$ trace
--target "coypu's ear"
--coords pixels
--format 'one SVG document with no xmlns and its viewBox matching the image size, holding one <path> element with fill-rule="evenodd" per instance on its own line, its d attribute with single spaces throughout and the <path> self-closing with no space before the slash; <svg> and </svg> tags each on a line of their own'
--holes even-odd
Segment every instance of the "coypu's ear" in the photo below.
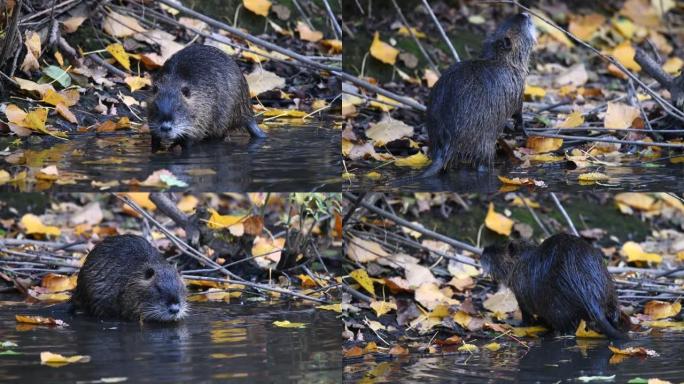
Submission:
<svg viewBox="0 0 684 384">
<path fill-rule="evenodd" d="M 155 274 L 155 272 L 153 268 L 152 267 L 148 267 L 145 271 L 144 274 L 144 278 L 147 280 L 149 280 L 153 278 Z"/>
<path fill-rule="evenodd" d="M 497 48 L 502 51 L 510 51 L 512 48 L 512 43 L 510 38 L 508 37 L 504 37 L 496 41 Z"/>
</svg>

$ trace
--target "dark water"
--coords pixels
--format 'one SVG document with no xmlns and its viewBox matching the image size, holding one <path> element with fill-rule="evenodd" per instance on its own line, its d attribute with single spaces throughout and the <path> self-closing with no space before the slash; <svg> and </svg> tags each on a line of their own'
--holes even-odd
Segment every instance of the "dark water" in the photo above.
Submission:
<svg viewBox="0 0 684 384">
<path fill-rule="evenodd" d="M 319 122 L 318 125 L 295 126 L 291 125 L 272 125 L 268 132 L 269 136 L 264 141 L 250 141 L 248 137 L 234 137 L 231 142 L 203 142 L 194 144 L 189 150 L 151 153 L 149 135 L 126 132 L 111 134 L 87 134 L 75 135 L 68 141 L 49 146 L 33 145 L 23 149 L 27 160 L 27 165 L 11 165 L 0 156 L 0 169 L 8 170 L 13 174 L 26 169 L 29 173 L 29 182 L 20 184 L 4 184 L 0 190 L 13 191 L 17 190 L 28 191 L 42 190 L 71 191 L 98 190 L 91 182 L 106 183 L 117 180 L 121 183 L 109 189 L 128 191 L 133 188 L 125 181 L 135 179 L 143 181 L 156 170 L 167 169 L 188 185 L 194 192 L 211 191 L 339 191 L 341 182 L 340 173 L 340 131 L 330 127 L 332 123 Z M 57 165 L 62 181 L 66 179 L 76 180 L 74 184 L 35 182 L 35 175 L 41 169 L 50 165 Z M 0 141 L 0 147 L 4 149 L 9 143 Z M 18 150 L 13 148 L 9 151 L 13 153 Z"/>
<path fill-rule="evenodd" d="M 178 325 L 166 325 L 140 324 L 136 322 L 101 321 L 68 314 L 62 307 L 51 314 L 49 310 L 3 305 L 0 310 L 0 341 L 11 341 L 19 345 L 10 349 L 23 354 L 14 356 L 0 355 L 0 383 L 62 383 L 91 382 L 105 378 L 127 378 L 127 383 L 210 382 L 278 383 L 339 383 L 342 375 L 342 361 L 340 345 L 340 325 L 333 312 L 317 310 L 309 306 L 284 306 L 193 303 L 191 316 Z M 15 314 L 37 314 L 51 315 L 67 322 L 71 326 L 64 328 L 52 328 L 41 326 L 24 328 L 15 322 Z M 89 355 L 92 360 L 87 363 L 74 363 L 59 367 L 41 365 L 40 354 L 43 350 L 66 355 Z M 306 328 L 299 329 L 275 327 L 272 323 L 277 320 L 306 323 Z"/>
<path fill-rule="evenodd" d="M 547 188 L 534 188 L 540 190 L 569 192 L 593 190 L 608 191 L 684 191 L 684 163 L 673 164 L 667 158 L 659 161 L 630 161 L 619 166 L 603 167 L 591 167 L 579 170 L 568 170 L 563 163 L 538 165 L 527 168 L 497 166 L 494 170 L 484 171 L 465 169 L 451 170 L 445 174 L 428 178 L 418 179 L 419 171 L 389 165 L 378 168 L 381 163 L 376 162 L 371 166 L 366 162 L 347 162 L 347 167 L 357 176 L 350 181 L 346 180 L 342 189 L 350 191 L 391 191 L 399 188 L 403 191 L 448 191 L 474 193 L 490 193 L 500 190 L 504 185 L 496 176 L 528 178 L 545 182 Z M 581 173 L 600 172 L 609 176 L 610 180 L 593 183 L 580 182 L 578 178 Z M 374 170 L 382 175 L 381 179 L 375 180 L 365 177 L 367 173 Z M 518 188 L 523 191 L 532 187 L 522 186 Z M 397 179 L 401 179 L 400 185 L 393 185 Z"/>
<path fill-rule="evenodd" d="M 647 358 L 629 357 L 618 363 L 611 362 L 612 353 L 607 347 L 609 341 L 562 339 L 525 340 L 530 346 L 529 350 L 516 343 L 498 340 L 503 345 L 500 350 L 493 352 L 482 348 L 472 354 L 465 352 L 450 353 L 443 356 L 422 357 L 415 355 L 386 361 L 346 362 L 344 369 L 344 382 L 351 383 L 362 381 L 378 383 L 495 383 L 503 382 L 536 383 L 580 382 L 578 378 L 584 376 L 616 376 L 611 382 L 624 383 L 634 378 L 657 378 L 675 383 L 684 381 L 684 332 L 643 336 L 627 342 L 623 346 L 640 346 L 655 350 L 661 356 Z"/>
</svg>

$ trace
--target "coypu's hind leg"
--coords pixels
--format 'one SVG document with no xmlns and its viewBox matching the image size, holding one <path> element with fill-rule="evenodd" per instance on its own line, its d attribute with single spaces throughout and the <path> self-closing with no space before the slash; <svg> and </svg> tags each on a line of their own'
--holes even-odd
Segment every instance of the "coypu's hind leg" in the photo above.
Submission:
<svg viewBox="0 0 684 384">
<path fill-rule="evenodd" d="M 252 138 L 266 138 L 267 136 L 265 132 L 259 128 L 254 117 L 248 117 L 245 122 L 244 125 L 247 129 L 249 133 Z"/>
</svg>

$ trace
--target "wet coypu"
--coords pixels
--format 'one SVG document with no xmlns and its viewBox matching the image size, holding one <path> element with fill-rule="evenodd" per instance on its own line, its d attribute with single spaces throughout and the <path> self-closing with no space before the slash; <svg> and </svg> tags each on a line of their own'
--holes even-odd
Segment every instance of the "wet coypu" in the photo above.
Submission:
<svg viewBox="0 0 684 384">
<path fill-rule="evenodd" d="M 94 316 L 119 318 L 123 319 L 167 322 L 181 320 L 187 313 L 186 288 L 176 269 L 168 263 L 150 243 L 142 237 L 133 235 L 110 236 L 92 249 L 78 275 L 77 286 L 72 299 L 74 306 Z"/>
<path fill-rule="evenodd" d="M 524 323 L 533 323 L 534 315 L 552 329 L 560 333 L 574 334 L 582 318 L 612 340 L 627 338 L 622 320 L 615 289 L 610 275 L 604 263 L 601 252 L 580 238 L 566 234 L 558 234 L 548 238 L 539 246 L 517 242 L 510 242 L 503 246 L 498 245 L 485 247 L 481 259 L 482 266 L 496 281 L 510 288 L 514 293 L 522 313 Z"/>
<path fill-rule="evenodd" d="M 522 109 L 523 93 L 530 55 L 536 41 L 535 32 L 530 16 L 524 12 L 506 19 L 483 44 L 483 52 L 479 58 L 456 63 L 446 70 L 431 90 L 426 113 L 426 125 L 429 138 L 429 151 L 432 163 L 420 176 L 431 176 L 462 163 L 475 167 L 488 167 L 492 164 L 496 150 L 496 142 L 504 127 L 508 118 L 515 117 L 517 127 L 522 125 Z"/>
<path fill-rule="evenodd" d="M 208 138 L 225 138 L 230 132 L 244 127 L 252 137 L 262 138 L 267 136 L 257 125 L 252 110 L 247 82 L 235 61 L 219 49 L 209 46 L 196 44 L 187 46 L 169 58 L 158 73 L 154 75 L 152 97 L 148 102 L 148 118 L 152 139 L 152 148 L 159 148 L 163 139 L 184 145 L 189 142 L 202 140 Z"/>
</svg>

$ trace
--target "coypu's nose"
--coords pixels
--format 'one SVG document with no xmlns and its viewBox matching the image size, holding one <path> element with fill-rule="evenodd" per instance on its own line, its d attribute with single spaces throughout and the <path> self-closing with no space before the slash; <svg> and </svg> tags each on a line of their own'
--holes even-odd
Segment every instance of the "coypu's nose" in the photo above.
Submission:
<svg viewBox="0 0 684 384">
<path fill-rule="evenodd" d="M 170 132 L 172 128 L 172 124 L 171 121 L 167 120 L 160 122 L 159 128 L 161 132 Z"/>
<path fill-rule="evenodd" d="M 180 304 L 176 303 L 172 304 L 171 304 L 168 309 L 169 312 L 174 315 L 179 313 L 180 309 Z"/>
</svg>

